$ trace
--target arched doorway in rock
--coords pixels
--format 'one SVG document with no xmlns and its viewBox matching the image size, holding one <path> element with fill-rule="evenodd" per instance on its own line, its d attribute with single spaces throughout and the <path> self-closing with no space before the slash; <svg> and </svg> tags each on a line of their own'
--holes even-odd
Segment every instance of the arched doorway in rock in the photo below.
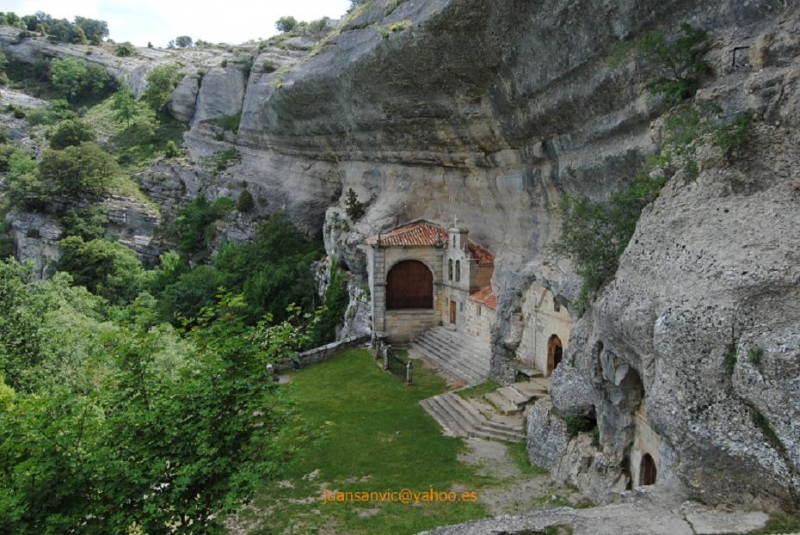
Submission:
<svg viewBox="0 0 800 535">
<path fill-rule="evenodd" d="M 652 457 L 648 452 L 642 456 L 639 471 L 639 485 L 642 486 L 653 485 L 656 483 L 657 471 L 656 465 Z"/>
<path fill-rule="evenodd" d="M 387 274 L 386 297 L 386 306 L 387 310 L 408 309 L 433 309 L 433 276 L 430 270 L 424 263 L 414 260 L 404 260 L 394 265 Z"/>
<path fill-rule="evenodd" d="M 557 335 L 553 334 L 548 340 L 548 348 L 547 375 L 549 376 L 555 369 L 561 361 L 563 356 L 563 348 L 561 340 Z"/>
</svg>

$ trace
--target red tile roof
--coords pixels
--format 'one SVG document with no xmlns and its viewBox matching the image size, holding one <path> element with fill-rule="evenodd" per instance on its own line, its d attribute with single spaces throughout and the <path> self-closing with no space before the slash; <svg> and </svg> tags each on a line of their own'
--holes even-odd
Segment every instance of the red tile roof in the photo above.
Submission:
<svg viewBox="0 0 800 535">
<path fill-rule="evenodd" d="M 487 286 L 475 292 L 470 296 L 469 300 L 476 302 L 483 305 L 492 310 L 496 310 L 496 297 L 493 292 L 491 286 Z"/>
<path fill-rule="evenodd" d="M 384 234 L 379 234 L 382 246 L 403 246 L 407 247 L 426 246 L 437 246 L 437 237 L 439 237 L 438 245 L 442 246 L 448 244 L 448 231 L 440 225 L 424 219 L 419 219 L 396 228 Z M 468 248 L 473 258 L 481 265 L 494 265 L 494 257 L 487 249 L 469 240 Z M 366 245 L 376 246 L 378 236 L 372 236 L 365 240 Z"/>
</svg>

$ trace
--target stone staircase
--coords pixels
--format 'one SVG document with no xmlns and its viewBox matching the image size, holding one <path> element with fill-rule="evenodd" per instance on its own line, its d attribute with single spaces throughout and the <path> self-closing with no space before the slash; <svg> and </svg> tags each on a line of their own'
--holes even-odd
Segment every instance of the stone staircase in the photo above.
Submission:
<svg viewBox="0 0 800 535">
<path fill-rule="evenodd" d="M 419 336 L 409 347 L 409 358 L 421 358 L 427 361 L 443 374 L 459 381 L 463 381 L 468 385 L 479 384 L 489 377 L 490 357 L 486 349 L 482 349 L 473 341 L 456 331 L 441 326 L 430 329 Z"/>
<path fill-rule="evenodd" d="M 423 400 L 419 403 L 444 429 L 447 434 L 454 436 L 483 438 L 493 440 L 520 442 L 525 440 L 524 421 L 523 413 L 526 405 L 541 398 L 549 397 L 550 378 L 534 377 L 528 382 L 519 382 L 488 393 L 481 399 L 473 398 L 465 399 L 453 391 Z"/>
<path fill-rule="evenodd" d="M 497 410 L 506 415 L 521 414 L 524 410 L 525 406 L 533 400 L 537 400 L 549 395 L 550 385 L 550 379 L 541 377 L 532 377 L 529 382 L 519 382 L 508 386 L 502 387 L 493 392 L 488 393 L 485 397 Z"/>
<path fill-rule="evenodd" d="M 444 428 L 446 433 L 452 436 L 486 438 L 484 439 L 518 442 L 524 441 L 526 437 L 523 427 L 524 422 L 521 415 L 514 419 L 506 418 L 501 421 L 487 418 L 475 405 L 456 394 L 449 392 L 420 401 L 420 405 Z"/>
</svg>

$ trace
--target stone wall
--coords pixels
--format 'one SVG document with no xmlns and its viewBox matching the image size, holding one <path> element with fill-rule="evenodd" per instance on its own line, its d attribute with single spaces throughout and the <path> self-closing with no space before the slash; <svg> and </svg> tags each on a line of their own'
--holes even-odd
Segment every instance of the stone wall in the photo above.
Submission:
<svg viewBox="0 0 800 535">
<path fill-rule="evenodd" d="M 326 361 L 336 356 L 346 349 L 365 345 L 370 339 L 366 336 L 355 336 L 339 341 L 335 342 L 299 353 L 297 357 L 302 367 Z M 281 363 L 282 366 L 291 367 L 293 363 L 290 359 Z"/>
</svg>

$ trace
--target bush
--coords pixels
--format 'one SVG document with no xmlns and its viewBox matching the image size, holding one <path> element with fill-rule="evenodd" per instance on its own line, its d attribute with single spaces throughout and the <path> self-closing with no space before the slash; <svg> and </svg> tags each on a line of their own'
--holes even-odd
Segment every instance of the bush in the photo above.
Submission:
<svg viewBox="0 0 800 535">
<path fill-rule="evenodd" d="M 554 251 L 572 259 L 583 281 L 580 297 L 576 305 L 580 308 L 615 274 L 619 259 L 633 234 L 643 208 L 657 196 L 665 181 L 664 177 L 653 177 L 643 174 L 634 178 L 624 190 L 613 195 L 608 202 L 598 202 L 585 198 L 579 198 L 566 195 L 562 201 L 562 235 L 553 247 Z"/>
<path fill-rule="evenodd" d="M 175 38 L 175 45 L 179 48 L 187 48 L 192 46 L 193 42 L 192 37 L 185 35 Z"/>
<path fill-rule="evenodd" d="M 128 42 L 124 42 L 117 45 L 115 49 L 115 55 L 119 57 L 130 57 L 136 55 L 136 49 L 132 43 Z"/>
<path fill-rule="evenodd" d="M 65 228 L 65 236 L 76 236 L 81 238 L 85 241 L 90 241 L 101 238 L 105 235 L 108 220 L 103 208 L 94 206 L 96 207 L 78 208 L 74 208 L 67 211 L 61 219 L 61 221 Z"/>
<path fill-rule="evenodd" d="M 179 210 L 177 218 L 173 224 L 172 233 L 176 237 L 178 250 L 186 257 L 196 260 L 206 259 L 210 253 L 211 243 L 216 234 L 215 222 L 224 216 L 227 211 L 224 202 L 210 203 L 205 195 L 201 194 Z"/>
<path fill-rule="evenodd" d="M 156 113 L 163 116 L 166 112 L 166 107 L 175 88 L 182 77 L 179 73 L 179 66 L 176 64 L 169 64 L 156 67 L 147 75 L 147 86 L 140 98 L 144 102 Z"/>
<path fill-rule="evenodd" d="M 84 101 L 103 97 L 115 87 L 115 82 L 101 66 L 87 65 L 84 61 L 71 57 L 61 59 L 54 59 L 50 65 L 50 81 L 61 97 L 70 102 Z"/>
<path fill-rule="evenodd" d="M 118 166 L 112 157 L 95 144 L 90 142 L 84 142 L 77 146 L 71 146 L 61 150 L 49 150 L 45 151 L 39 164 L 39 171 L 40 179 L 45 183 L 50 185 L 57 192 L 69 195 L 78 194 L 91 194 L 98 195 L 106 192 L 112 179 L 118 173 Z"/>
<path fill-rule="evenodd" d="M 245 188 L 240 194 L 237 200 L 236 207 L 237 210 L 242 213 L 250 213 L 255 207 L 254 199 L 252 194 Z"/>
<path fill-rule="evenodd" d="M 118 243 L 100 239 L 85 241 L 80 236 L 70 236 L 58 242 L 62 253 L 57 265 L 59 271 L 65 271 L 71 274 L 75 283 L 82 286 L 114 303 L 125 303 L 133 300 L 145 283 L 146 277 L 144 269 L 133 251 Z"/>
<path fill-rule="evenodd" d="M 165 156 L 168 158 L 172 158 L 180 156 L 180 152 L 176 145 L 174 141 L 169 140 L 166 147 Z"/>
<path fill-rule="evenodd" d="M 75 113 L 69 109 L 69 103 L 63 99 L 52 100 L 46 108 L 37 108 L 29 111 L 27 117 L 28 121 L 32 126 L 41 125 L 53 125 L 63 120 L 76 117 Z"/>
<path fill-rule="evenodd" d="M 79 145 L 84 142 L 91 142 L 96 140 L 96 134 L 93 128 L 86 123 L 78 119 L 68 119 L 61 122 L 52 130 L 47 133 L 47 138 L 50 144 L 50 149 L 59 150 L 69 147 Z"/>
<path fill-rule="evenodd" d="M 753 112 L 749 110 L 737 115 L 732 124 L 719 127 L 713 134 L 713 142 L 718 147 L 729 157 L 745 148 L 748 144 L 750 140 L 750 135 L 752 130 Z"/>
</svg>

